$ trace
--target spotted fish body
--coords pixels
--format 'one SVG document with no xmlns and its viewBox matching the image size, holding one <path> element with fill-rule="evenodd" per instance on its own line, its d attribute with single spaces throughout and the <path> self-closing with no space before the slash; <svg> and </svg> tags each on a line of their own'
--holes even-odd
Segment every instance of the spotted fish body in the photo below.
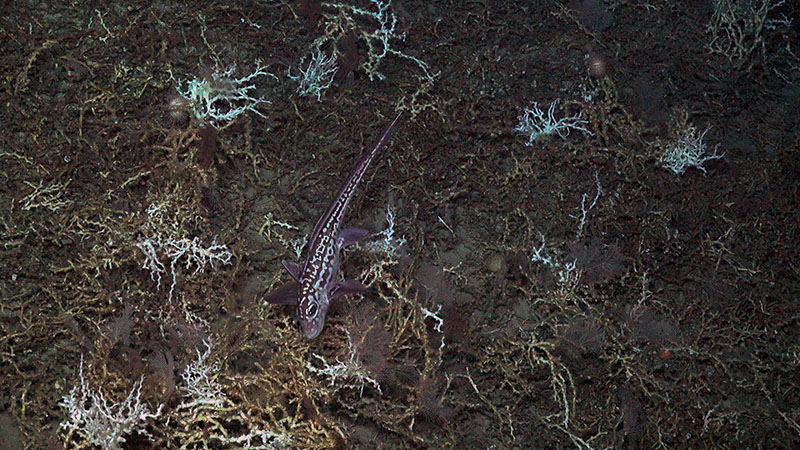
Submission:
<svg viewBox="0 0 800 450">
<path fill-rule="evenodd" d="M 299 321 L 304 335 L 310 339 L 317 337 L 322 331 L 330 300 L 339 296 L 367 292 L 366 288 L 357 281 L 351 280 L 339 282 L 335 281 L 339 270 L 341 249 L 358 241 L 367 234 L 366 230 L 351 228 L 340 230 L 346 209 L 367 169 L 378 154 L 386 145 L 392 130 L 400 115 L 399 113 L 381 136 L 371 151 L 361 157 L 323 215 L 318 220 L 313 230 L 309 241 L 306 259 L 301 264 L 285 261 L 281 261 L 284 267 L 294 280 L 268 295 L 266 301 L 277 304 L 296 305 Z"/>
</svg>

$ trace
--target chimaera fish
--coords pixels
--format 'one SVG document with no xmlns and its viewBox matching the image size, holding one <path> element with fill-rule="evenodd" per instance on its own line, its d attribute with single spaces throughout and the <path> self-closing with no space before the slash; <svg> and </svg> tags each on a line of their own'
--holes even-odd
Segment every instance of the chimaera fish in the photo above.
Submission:
<svg viewBox="0 0 800 450">
<path fill-rule="evenodd" d="M 386 145 L 392 130 L 401 115 L 400 114 L 389 124 L 372 149 L 361 157 L 328 207 L 316 223 L 308 242 L 306 259 L 300 264 L 283 260 L 282 265 L 294 280 L 267 295 L 266 300 L 274 304 L 296 305 L 299 323 L 305 336 L 311 340 L 321 333 L 330 301 L 336 297 L 369 291 L 362 284 L 355 280 L 335 281 L 339 270 L 341 249 L 358 241 L 367 235 L 367 230 L 354 228 L 340 229 L 346 209 L 369 165 Z"/>
</svg>

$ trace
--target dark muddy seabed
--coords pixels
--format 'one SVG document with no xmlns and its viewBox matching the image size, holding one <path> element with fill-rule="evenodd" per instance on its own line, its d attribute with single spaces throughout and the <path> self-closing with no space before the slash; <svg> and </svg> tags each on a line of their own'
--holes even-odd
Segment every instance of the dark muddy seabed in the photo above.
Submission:
<svg viewBox="0 0 800 450">
<path fill-rule="evenodd" d="M 287 1 L 231 2 L 5 2 L 0 20 L 1 43 L 0 230 L 0 449 L 353 449 L 642 449 L 800 449 L 800 284 L 798 280 L 800 69 L 797 5 L 777 0 L 473 2 L 360 0 L 344 3 Z M 372 292 L 335 298 L 319 338 L 304 338 L 293 307 L 268 304 L 264 297 L 290 279 L 280 261 L 302 261 L 306 238 L 354 165 L 397 114 L 402 113 L 388 145 L 368 169 L 342 225 L 370 230 L 369 236 L 344 250 L 340 278 L 360 280 Z"/>
</svg>

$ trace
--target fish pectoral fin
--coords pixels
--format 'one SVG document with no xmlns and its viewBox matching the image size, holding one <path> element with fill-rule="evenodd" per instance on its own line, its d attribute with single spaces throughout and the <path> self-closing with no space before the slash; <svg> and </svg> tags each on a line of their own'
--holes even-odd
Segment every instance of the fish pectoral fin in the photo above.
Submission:
<svg viewBox="0 0 800 450">
<path fill-rule="evenodd" d="M 367 288 L 359 282 L 354 280 L 347 280 L 345 281 L 335 283 L 329 294 L 329 298 L 332 299 L 340 296 L 356 294 L 361 294 L 372 293 L 373 291 Z"/>
<path fill-rule="evenodd" d="M 370 232 L 367 230 L 356 228 L 346 228 L 348 229 L 341 230 L 338 236 L 340 244 L 340 248 L 343 248 L 353 244 L 364 238 Z"/>
<path fill-rule="evenodd" d="M 281 263 L 285 269 L 290 275 L 293 279 L 299 283 L 300 279 L 301 266 L 297 263 L 292 262 L 284 260 L 282 260 Z"/>
<path fill-rule="evenodd" d="M 299 284 L 294 281 L 290 281 L 277 289 L 269 293 L 264 299 L 269 303 L 283 305 L 298 305 L 298 296 Z"/>
</svg>

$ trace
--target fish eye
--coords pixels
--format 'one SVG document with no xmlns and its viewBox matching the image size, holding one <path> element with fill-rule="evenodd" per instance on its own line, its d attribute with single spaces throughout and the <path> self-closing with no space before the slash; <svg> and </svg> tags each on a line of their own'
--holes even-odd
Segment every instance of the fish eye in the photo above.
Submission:
<svg viewBox="0 0 800 450">
<path fill-rule="evenodd" d="M 318 310 L 318 309 L 316 304 L 312 304 L 307 308 L 306 313 L 307 317 L 311 318 L 316 317 Z"/>
</svg>

